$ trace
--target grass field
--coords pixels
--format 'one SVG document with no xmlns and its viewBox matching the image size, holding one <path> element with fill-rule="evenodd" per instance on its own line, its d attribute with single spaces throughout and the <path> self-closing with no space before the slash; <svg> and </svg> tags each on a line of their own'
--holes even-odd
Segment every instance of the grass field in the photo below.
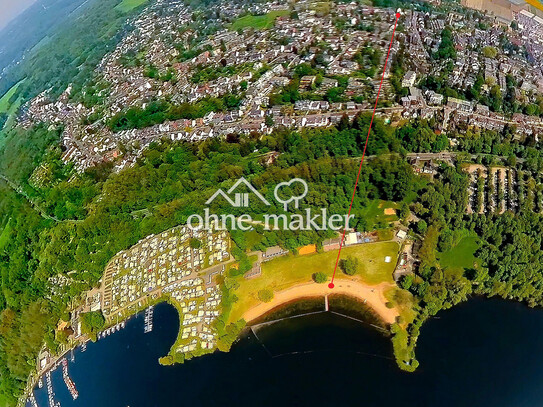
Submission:
<svg viewBox="0 0 543 407">
<path fill-rule="evenodd" d="M 301 256 L 295 256 L 291 255 L 279 258 L 262 264 L 262 275 L 256 279 L 247 280 L 241 276 L 237 278 L 240 287 L 234 291 L 239 299 L 230 318 L 231 322 L 239 319 L 245 311 L 259 302 L 257 295 L 259 291 L 265 288 L 280 291 L 295 285 L 312 281 L 312 275 L 316 272 L 324 272 L 331 278 L 337 255 L 337 251 Z M 396 242 L 377 242 L 346 247 L 342 249 L 342 258 L 349 256 L 357 257 L 361 263 L 357 275 L 367 284 L 374 285 L 384 282 L 393 282 L 392 276 L 397 260 L 399 247 Z M 385 256 L 390 256 L 393 260 L 389 263 L 385 263 Z M 338 276 L 342 273 L 338 268 Z"/>
<path fill-rule="evenodd" d="M 251 27 L 257 29 L 265 29 L 269 28 L 273 26 L 274 22 L 277 17 L 289 15 L 290 12 L 287 10 L 275 10 L 263 15 L 253 16 L 255 15 L 249 15 L 241 17 L 232 23 L 231 28 L 233 30 L 244 29 L 242 28 Z"/>
<path fill-rule="evenodd" d="M 147 2 L 149 0 L 124 0 L 114 8 L 122 12 L 128 12 L 137 7 Z"/>
<path fill-rule="evenodd" d="M 19 87 L 23 82 L 24 81 L 20 81 L 9 89 L 0 99 L 0 113 L 9 113 L 12 109 L 12 104 L 9 103 L 9 101 L 12 97 L 17 91 Z"/>
<path fill-rule="evenodd" d="M 479 246 L 479 238 L 473 234 L 468 234 L 461 239 L 455 247 L 448 251 L 438 254 L 438 258 L 441 266 L 445 269 L 464 271 L 465 268 L 473 268 L 478 261 L 474 254 Z"/>
<path fill-rule="evenodd" d="M 367 229 L 370 230 L 374 228 L 378 224 L 386 225 L 399 219 L 396 215 L 385 215 L 384 212 L 385 208 L 389 208 L 398 209 L 398 204 L 393 202 L 378 200 L 374 200 L 369 202 L 369 205 L 363 210 L 362 214 L 363 218 L 367 221 Z"/>
<path fill-rule="evenodd" d="M 2 146 L 4 137 L 3 136 L 5 133 L 1 131 L 12 127 L 15 122 L 17 112 L 23 100 L 22 97 L 17 98 L 14 102 L 10 103 L 10 100 L 24 81 L 24 78 L 7 91 L 0 99 L 0 114 L 7 114 L 8 118 L 4 125 L 5 126 L 0 126 L 0 149 Z"/>
</svg>

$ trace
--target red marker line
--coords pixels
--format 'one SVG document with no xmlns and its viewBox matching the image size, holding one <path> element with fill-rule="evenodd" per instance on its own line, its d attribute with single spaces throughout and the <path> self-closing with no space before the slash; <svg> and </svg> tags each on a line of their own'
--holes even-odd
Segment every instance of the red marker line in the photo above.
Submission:
<svg viewBox="0 0 543 407">
<path fill-rule="evenodd" d="M 393 42 L 395 32 L 397 25 L 398 20 L 401 15 L 398 11 L 396 14 L 396 19 L 386 58 L 380 83 L 370 124 L 360 164 L 348 212 L 347 219 L 347 224 L 348 224 L 356 192 L 357 187 L 359 180 L 364 160 L 369 139 L 371 132 L 371 130 L 375 115 L 382 86 Z M 328 285 L 330 289 L 334 288 L 334 281 L 339 261 L 342 248 L 344 244 L 346 229 L 345 227 L 341 239 L 337 258 L 335 264 L 333 275 L 331 281 Z"/>
</svg>

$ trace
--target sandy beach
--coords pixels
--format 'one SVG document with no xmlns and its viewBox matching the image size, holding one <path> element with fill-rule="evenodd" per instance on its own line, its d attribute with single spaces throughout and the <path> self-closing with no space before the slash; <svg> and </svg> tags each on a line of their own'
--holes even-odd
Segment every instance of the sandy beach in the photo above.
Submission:
<svg viewBox="0 0 543 407">
<path fill-rule="evenodd" d="M 274 293 L 274 298 L 271 302 L 265 303 L 261 303 L 251 308 L 243 314 L 243 318 L 248 322 L 252 321 L 257 318 L 278 306 L 300 298 L 325 296 L 329 294 L 341 294 L 353 297 L 362 301 L 366 300 L 366 304 L 370 307 L 388 324 L 394 323 L 398 314 L 397 309 L 390 309 L 386 307 L 387 300 L 384 295 L 385 290 L 393 285 L 389 283 L 383 283 L 372 286 L 366 285 L 359 281 L 347 279 L 336 279 L 334 288 L 330 289 L 327 284 L 319 284 L 312 282 L 296 285 L 285 290 Z"/>
</svg>

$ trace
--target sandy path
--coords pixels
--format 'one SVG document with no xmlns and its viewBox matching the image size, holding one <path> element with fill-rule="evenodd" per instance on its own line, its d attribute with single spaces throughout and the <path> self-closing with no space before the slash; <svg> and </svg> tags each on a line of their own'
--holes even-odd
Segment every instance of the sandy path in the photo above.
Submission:
<svg viewBox="0 0 543 407">
<path fill-rule="evenodd" d="M 343 279 L 336 279 L 334 289 L 328 288 L 328 284 L 318 284 L 313 282 L 300 284 L 279 292 L 274 292 L 274 299 L 268 303 L 261 303 L 249 309 L 243 314 L 243 318 L 249 322 L 261 316 L 276 307 L 294 300 L 306 297 L 323 297 L 329 294 L 341 294 L 350 296 L 363 301 L 366 300 L 366 305 L 370 306 L 386 323 L 391 324 L 395 322 L 397 316 L 399 315 L 396 309 L 390 309 L 385 306 L 387 300 L 384 295 L 384 290 L 394 285 L 386 282 L 373 286 L 369 286 L 355 280 Z"/>
</svg>

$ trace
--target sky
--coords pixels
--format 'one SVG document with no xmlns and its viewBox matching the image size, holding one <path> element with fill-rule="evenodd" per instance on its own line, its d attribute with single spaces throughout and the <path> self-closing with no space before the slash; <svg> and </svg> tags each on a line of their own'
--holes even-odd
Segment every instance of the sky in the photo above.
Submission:
<svg viewBox="0 0 543 407">
<path fill-rule="evenodd" d="M 37 0 L 0 0 L 0 30 L 4 28 L 7 24 L 23 11 Z"/>
</svg>

